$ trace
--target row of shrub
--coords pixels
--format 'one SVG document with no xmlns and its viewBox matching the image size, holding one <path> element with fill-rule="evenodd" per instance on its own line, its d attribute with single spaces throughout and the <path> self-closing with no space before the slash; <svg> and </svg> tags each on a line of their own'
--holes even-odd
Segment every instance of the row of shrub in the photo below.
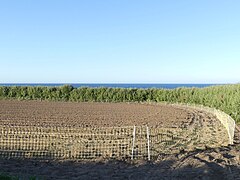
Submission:
<svg viewBox="0 0 240 180">
<path fill-rule="evenodd" d="M 5 99 L 13 98 L 17 99 L 38 100 L 70 101 L 81 102 L 86 102 L 90 101 L 95 102 L 160 102 L 183 103 L 200 104 L 206 106 L 213 107 L 222 110 L 228 114 L 238 122 L 240 122 L 240 84 L 233 85 L 214 86 L 203 88 L 187 88 L 165 89 L 148 89 L 126 88 L 107 88 L 103 87 L 97 88 L 91 88 L 87 87 L 75 88 L 70 85 L 66 85 L 59 87 L 24 86 L 0 86 L 0 98 Z"/>
</svg>

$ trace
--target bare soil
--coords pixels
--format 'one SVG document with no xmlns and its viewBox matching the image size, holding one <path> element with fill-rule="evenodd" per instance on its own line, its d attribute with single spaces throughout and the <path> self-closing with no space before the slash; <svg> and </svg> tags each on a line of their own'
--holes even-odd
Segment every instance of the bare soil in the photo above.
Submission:
<svg viewBox="0 0 240 180">
<path fill-rule="evenodd" d="M 240 145 L 236 145 L 232 146 L 211 149 L 194 151 L 190 152 L 183 152 L 176 154 L 164 156 L 160 154 L 158 160 L 151 162 L 128 162 L 112 160 L 86 161 L 46 161 L 26 160 L 7 159 L 0 160 L 0 167 L 1 171 L 11 175 L 15 175 L 24 178 L 28 179 L 28 177 L 35 176 L 41 179 L 63 179 L 61 180 L 70 179 L 77 180 L 82 179 L 86 180 L 91 179 L 105 179 L 109 180 L 116 179 L 127 179 L 134 180 L 149 179 L 153 180 L 164 179 L 172 179 L 176 180 L 180 179 L 213 180 L 235 180 L 240 179 Z"/>
<path fill-rule="evenodd" d="M 240 134 L 236 131 L 236 138 L 235 145 L 216 148 L 211 148 L 203 150 L 196 150 L 189 152 L 181 152 L 177 154 L 167 155 L 160 154 L 156 160 L 151 162 L 141 161 L 133 162 L 101 159 L 94 161 L 55 161 L 23 159 L 0 159 L 0 172 L 4 172 L 12 175 L 16 175 L 25 178 L 33 175 L 45 179 L 240 179 L 240 147 L 238 139 Z M 101 127 L 143 125 L 148 124 L 149 126 L 166 127 L 186 127 L 191 129 L 193 127 L 205 127 L 203 133 L 201 130 L 201 137 L 204 139 L 213 134 L 220 143 L 226 137 L 226 133 L 218 120 L 213 116 L 204 112 L 191 109 L 178 108 L 166 105 L 143 104 L 129 103 L 83 103 L 61 102 L 19 101 L 0 100 L 0 125 L 50 126 L 70 127 Z"/>
<path fill-rule="evenodd" d="M 58 102 L 36 101 L 0 100 L 0 124 L 9 125 L 43 126 L 68 127 L 109 127 L 116 126 L 120 127 L 122 126 L 145 125 L 161 127 L 171 127 L 192 126 L 196 123 L 202 125 L 205 123 L 215 124 L 219 122 L 214 116 L 199 111 L 170 106 L 171 105 L 151 104 L 129 103 L 101 103 L 93 102 L 95 103 L 88 102 L 84 103 L 68 102 Z"/>
</svg>

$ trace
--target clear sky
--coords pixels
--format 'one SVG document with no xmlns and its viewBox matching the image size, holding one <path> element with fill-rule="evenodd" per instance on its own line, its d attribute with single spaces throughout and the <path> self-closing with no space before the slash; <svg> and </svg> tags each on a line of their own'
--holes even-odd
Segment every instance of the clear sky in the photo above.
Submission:
<svg viewBox="0 0 240 180">
<path fill-rule="evenodd" d="M 0 5 L 0 83 L 134 83 L 233 83 L 240 82 L 240 0 L 111 0 L 8 0 L 1 0 Z"/>
</svg>

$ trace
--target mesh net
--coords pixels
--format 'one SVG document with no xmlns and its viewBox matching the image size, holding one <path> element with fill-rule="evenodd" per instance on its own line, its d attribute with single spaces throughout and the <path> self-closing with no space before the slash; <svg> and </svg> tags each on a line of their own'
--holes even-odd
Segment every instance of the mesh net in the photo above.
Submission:
<svg viewBox="0 0 240 180">
<path fill-rule="evenodd" d="M 98 158 L 137 159 L 147 159 L 155 157 L 162 153 L 169 154 L 177 152 L 183 149 L 187 149 L 194 146 L 194 143 L 198 142 L 198 146 L 204 146 L 211 141 L 208 140 L 202 140 L 199 136 L 201 133 L 201 128 L 194 129 L 172 128 L 149 128 L 145 126 L 96 128 L 46 128 L 17 126 L 19 127 L 0 126 L 0 157 L 23 158 L 57 159 L 94 159 Z"/>
</svg>

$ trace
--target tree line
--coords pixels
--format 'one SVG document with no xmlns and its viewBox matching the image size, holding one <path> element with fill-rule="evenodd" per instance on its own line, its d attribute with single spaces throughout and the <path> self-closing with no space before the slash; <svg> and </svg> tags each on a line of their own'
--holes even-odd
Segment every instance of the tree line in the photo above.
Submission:
<svg viewBox="0 0 240 180">
<path fill-rule="evenodd" d="M 63 101 L 86 102 L 160 102 L 181 103 L 185 103 L 198 104 L 219 109 L 223 111 L 228 114 L 238 122 L 240 122 L 240 84 L 236 84 L 234 85 L 230 85 L 212 86 L 204 88 L 187 88 L 165 89 L 158 89 L 154 88 L 148 89 L 126 88 L 108 88 L 104 87 L 94 88 L 85 87 L 75 88 L 70 85 L 66 85 L 58 87 L 30 86 L 0 86 L 0 98 L 3 99 L 35 100 Z"/>
</svg>

